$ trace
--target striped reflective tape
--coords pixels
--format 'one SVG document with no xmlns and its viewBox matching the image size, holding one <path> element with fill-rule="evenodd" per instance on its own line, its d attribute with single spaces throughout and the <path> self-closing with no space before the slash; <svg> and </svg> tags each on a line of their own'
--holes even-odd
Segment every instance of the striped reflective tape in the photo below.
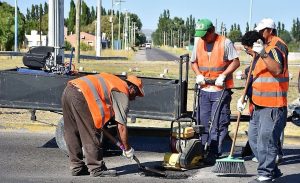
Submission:
<svg viewBox="0 0 300 183">
<path fill-rule="evenodd" d="M 92 93 L 96 101 L 96 103 L 100 111 L 102 118 L 102 123 L 104 122 L 105 118 L 104 111 L 103 107 L 102 102 L 98 93 L 95 87 L 91 81 L 88 78 L 82 77 L 80 78 L 78 79 L 80 79 L 87 83 L 87 84 L 91 90 Z"/>
</svg>

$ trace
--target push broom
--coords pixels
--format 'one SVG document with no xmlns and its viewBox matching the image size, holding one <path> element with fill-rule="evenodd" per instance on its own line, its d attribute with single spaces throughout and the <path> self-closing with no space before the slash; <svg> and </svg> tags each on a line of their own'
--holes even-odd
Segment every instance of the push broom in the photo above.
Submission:
<svg viewBox="0 0 300 183">
<path fill-rule="evenodd" d="M 217 159 L 215 164 L 212 170 L 212 172 L 217 173 L 222 173 L 227 174 L 225 173 L 234 174 L 246 174 L 247 172 L 243 159 L 233 157 L 237 135 L 239 127 L 240 122 L 241 112 L 239 112 L 237 118 L 237 123 L 231 148 L 229 156 L 225 158 L 221 159 Z M 252 72 L 253 62 L 253 60 L 250 65 L 250 69 L 247 77 L 246 84 L 246 85 L 243 92 L 242 99 L 243 103 L 247 101 L 245 101 L 246 91 L 247 93 L 251 72 Z"/>
</svg>

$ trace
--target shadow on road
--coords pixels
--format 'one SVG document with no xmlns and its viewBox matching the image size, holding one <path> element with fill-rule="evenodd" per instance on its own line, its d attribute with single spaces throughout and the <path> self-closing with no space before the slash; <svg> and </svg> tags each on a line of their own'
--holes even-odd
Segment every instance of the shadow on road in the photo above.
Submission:
<svg viewBox="0 0 300 183">
<path fill-rule="evenodd" d="M 281 177 L 277 179 L 276 178 L 276 183 L 286 183 L 299 182 L 300 176 L 300 174 L 291 174 L 293 175 L 289 175 Z"/>
</svg>

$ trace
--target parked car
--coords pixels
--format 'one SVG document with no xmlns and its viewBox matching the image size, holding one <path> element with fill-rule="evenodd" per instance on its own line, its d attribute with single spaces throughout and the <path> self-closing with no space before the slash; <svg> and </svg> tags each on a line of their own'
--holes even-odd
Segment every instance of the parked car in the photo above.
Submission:
<svg viewBox="0 0 300 183">
<path fill-rule="evenodd" d="M 146 43 L 145 45 L 146 49 L 151 49 L 151 43 Z"/>
</svg>

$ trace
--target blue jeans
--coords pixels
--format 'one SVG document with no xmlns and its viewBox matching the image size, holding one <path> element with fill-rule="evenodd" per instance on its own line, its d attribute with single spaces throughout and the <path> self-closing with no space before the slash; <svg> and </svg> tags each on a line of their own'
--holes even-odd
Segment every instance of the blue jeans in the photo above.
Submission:
<svg viewBox="0 0 300 183">
<path fill-rule="evenodd" d="M 209 92 L 201 90 L 198 99 L 197 116 L 197 124 L 204 125 L 206 133 L 201 136 L 201 141 L 204 146 L 207 141 L 210 148 L 210 153 L 217 155 L 222 153 L 222 145 L 223 141 L 228 133 L 228 126 L 230 123 L 230 115 L 231 111 L 230 110 L 231 94 L 232 94 L 231 90 L 225 90 L 222 99 L 219 111 L 216 111 L 217 106 L 221 97 L 222 91 L 214 92 Z M 210 133 L 208 136 L 209 130 L 209 122 L 212 120 L 215 113 L 215 116 L 212 128 Z"/>
<path fill-rule="evenodd" d="M 279 170 L 276 164 L 276 158 L 279 149 L 278 142 L 280 140 L 280 136 L 284 129 L 286 124 L 287 112 L 287 108 L 285 107 L 276 108 L 270 107 L 258 107 L 256 106 L 253 112 L 249 125 L 248 134 L 249 132 L 249 143 L 252 150 L 255 156 L 257 157 L 259 164 L 257 169 L 259 176 L 263 176 L 272 178 L 276 174 L 277 174 Z"/>
</svg>

